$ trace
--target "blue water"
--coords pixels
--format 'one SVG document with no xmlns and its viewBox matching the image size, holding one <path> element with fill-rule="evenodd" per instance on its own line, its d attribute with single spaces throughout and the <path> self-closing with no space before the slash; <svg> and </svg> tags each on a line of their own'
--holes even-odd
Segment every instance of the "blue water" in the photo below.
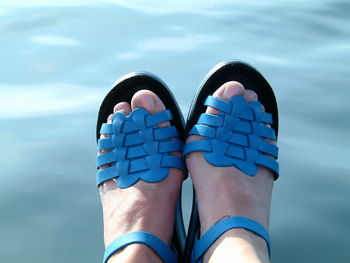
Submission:
<svg viewBox="0 0 350 263">
<path fill-rule="evenodd" d="M 350 2 L 345 0 L 295 1 L 184 1 L 112 1 L 56 1 L 33 0 L 29 2 L 14 0 L 0 3 L 0 174 L 0 262 L 49 262 L 53 263 L 100 262 L 103 253 L 102 220 L 98 191 L 95 186 L 95 125 L 99 104 L 115 80 L 124 74 L 132 71 L 145 70 L 157 74 L 169 85 L 186 115 L 192 97 L 200 82 L 209 69 L 222 60 L 237 59 L 246 61 L 258 68 L 270 82 L 277 96 L 280 113 L 280 154 L 281 176 L 275 185 L 271 218 L 271 233 L 273 245 L 272 262 L 349 262 L 350 228 L 349 190 L 350 122 L 350 69 Z M 185 220 L 188 220 L 190 201 L 190 181 L 184 184 L 185 198 Z"/>
</svg>

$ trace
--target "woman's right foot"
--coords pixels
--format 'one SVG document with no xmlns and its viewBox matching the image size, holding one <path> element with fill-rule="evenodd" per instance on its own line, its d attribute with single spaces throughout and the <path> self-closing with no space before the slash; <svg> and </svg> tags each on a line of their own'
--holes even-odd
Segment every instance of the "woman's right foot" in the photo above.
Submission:
<svg viewBox="0 0 350 263">
<path fill-rule="evenodd" d="M 167 177 L 159 183 L 148 183 L 141 180 L 134 185 L 124 189 L 119 188 L 113 180 L 106 181 L 100 187 L 100 193 L 103 210 L 104 234 L 105 246 L 108 247 L 112 241 L 128 233 L 138 231 L 145 231 L 150 233 L 162 240 L 165 244 L 170 245 L 174 227 L 176 204 L 183 179 L 183 172 L 175 168 L 171 168 Z M 142 108 L 153 114 L 165 110 L 165 106 L 158 96 L 152 92 L 147 90 L 142 90 L 134 94 L 130 105 L 125 102 L 121 102 L 114 107 L 114 111 L 106 121 L 110 123 L 114 114 L 122 111 L 125 115 L 129 115 L 131 111 L 137 108 Z M 130 245 L 114 254 L 108 261 L 108 263 L 120 262 L 124 263 L 133 262 L 144 262 L 161 263 L 162 261 L 158 255 L 149 247 L 138 243 Z M 159 124 L 159 127 L 164 127 L 170 125 L 169 121 Z M 180 157 L 182 153 L 171 153 Z M 100 137 L 105 137 L 108 135 L 104 134 Z"/>
<path fill-rule="evenodd" d="M 259 167 L 257 174 L 252 177 L 246 175 L 235 167 L 217 167 L 213 166 L 206 161 L 202 152 L 193 152 L 188 155 L 186 159 L 186 163 L 194 186 L 196 191 L 201 228 L 200 231 L 202 235 L 212 226 L 225 217 L 238 216 L 246 217 L 254 220 L 258 222 L 268 229 L 272 188 L 274 180 L 272 172 L 268 169 L 263 167 Z M 210 248 L 206 253 L 204 257 L 204 262 L 269 262 L 269 258 L 267 246 L 264 240 L 260 237 L 249 231 L 242 229 L 231 229 L 221 236 Z M 228 82 L 216 90 L 213 96 L 227 101 L 234 96 L 239 95 L 244 96 L 247 102 L 258 101 L 257 95 L 252 90 L 246 90 L 239 82 Z M 189 142 L 202 139 L 202 137 L 196 135 L 192 135 L 186 140 Z M 205 113 L 215 114 L 219 114 L 215 108 L 208 107 Z"/>
</svg>

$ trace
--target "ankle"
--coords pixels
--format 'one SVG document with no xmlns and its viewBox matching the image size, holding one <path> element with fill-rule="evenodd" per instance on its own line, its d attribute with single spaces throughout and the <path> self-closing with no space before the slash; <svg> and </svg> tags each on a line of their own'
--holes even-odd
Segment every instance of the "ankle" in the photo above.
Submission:
<svg viewBox="0 0 350 263">
<path fill-rule="evenodd" d="M 206 253 L 204 257 L 204 262 L 247 262 L 261 263 L 262 262 L 266 263 L 269 262 L 269 256 L 267 246 L 265 241 L 260 237 L 251 232 L 244 229 L 231 229 L 221 236 L 209 249 Z M 224 258 L 222 257 L 224 254 Z"/>
<path fill-rule="evenodd" d="M 136 262 L 151 263 L 162 263 L 162 261 L 156 253 L 154 253 L 152 249 L 145 245 L 141 244 L 132 244 L 130 245 L 111 256 L 107 263 L 132 263 Z"/>
</svg>

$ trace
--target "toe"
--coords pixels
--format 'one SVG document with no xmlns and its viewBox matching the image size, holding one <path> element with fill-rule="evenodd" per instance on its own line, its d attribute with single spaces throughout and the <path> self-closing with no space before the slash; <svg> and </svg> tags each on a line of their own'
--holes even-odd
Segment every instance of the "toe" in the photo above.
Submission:
<svg viewBox="0 0 350 263">
<path fill-rule="evenodd" d="M 234 96 L 239 95 L 243 96 L 245 91 L 245 90 L 244 86 L 240 83 L 235 81 L 229 81 L 231 82 L 227 82 L 224 84 L 214 92 L 213 96 L 224 100 L 226 101 L 230 99 Z M 215 109 L 211 107 L 208 107 L 206 113 L 213 114 L 218 114 L 218 111 Z"/>
<path fill-rule="evenodd" d="M 131 111 L 131 109 L 130 105 L 126 102 L 121 102 L 117 104 L 116 104 L 113 111 L 114 113 L 118 112 L 122 112 L 126 115 L 129 115 Z"/>
<path fill-rule="evenodd" d="M 111 123 L 112 122 L 113 114 L 110 114 L 107 119 L 107 123 Z M 105 133 L 102 133 L 100 136 L 100 138 L 105 138 L 109 137 L 109 135 Z M 106 150 L 102 150 L 101 152 L 108 151 Z"/>
<path fill-rule="evenodd" d="M 226 101 L 237 95 L 243 96 L 245 92 L 245 90 L 244 86 L 240 83 L 236 81 L 229 81 L 231 82 L 227 82 L 217 89 L 213 94 L 214 97 L 222 99 Z M 190 136 L 189 136 L 186 142 L 189 142 L 202 139 L 204 138 L 201 136 L 196 135 L 192 135 Z M 219 112 L 218 110 L 212 107 L 208 106 L 206 110 L 206 113 L 211 114 L 218 114 Z"/>
<path fill-rule="evenodd" d="M 107 123 L 112 123 L 112 120 L 115 113 L 119 112 L 123 112 L 125 115 L 129 115 L 131 111 L 131 108 L 129 104 L 125 102 L 120 102 L 114 106 L 113 113 L 113 114 L 110 114 L 107 119 Z M 115 186 L 115 183 L 112 181 L 114 180 L 108 180 L 102 184 L 101 190 L 106 190 L 106 187 L 113 188 L 114 190 Z M 102 151 L 98 151 L 98 155 L 102 154 L 106 152 L 108 152 L 111 150 L 100 150 Z M 107 134 L 101 134 L 100 138 L 106 138 L 110 136 Z M 110 166 L 111 166 L 111 164 L 107 164 L 99 168 L 102 169 L 104 169 Z"/>
<path fill-rule="evenodd" d="M 146 110 L 150 113 L 153 114 L 157 113 L 166 109 L 165 106 L 158 96 L 154 93 L 148 90 L 141 90 L 134 94 L 134 95 L 131 101 L 131 107 L 133 110 L 137 108 L 142 108 Z M 162 127 L 170 125 L 170 123 L 169 122 L 165 122 L 158 125 Z"/>
<path fill-rule="evenodd" d="M 111 123 L 112 122 L 113 114 L 110 114 L 107 119 L 107 123 Z"/>
<path fill-rule="evenodd" d="M 166 110 L 166 108 L 164 104 L 158 96 L 154 93 L 148 90 L 141 90 L 137 92 L 136 92 L 133 97 L 131 101 L 131 107 L 133 110 L 137 108 L 141 108 L 145 109 L 152 114 L 154 114 L 164 110 Z M 167 121 L 162 123 L 158 124 L 159 127 L 163 127 L 171 125 L 169 121 Z M 172 152 L 171 155 L 181 156 L 182 154 L 179 152 Z"/>
<path fill-rule="evenodd" d="M 249 103 L 255 101 L 259 100 L 258 99 L 258 96 L 257 95 L 254 91 L 250 90 L 245 90 L 244 92 L 244 96 L 245 100 Z"/>
<path fill-rule="evenodd" d="M 129 115 L 131 111 L 131 109 L 130 105 L 126 102 L 121 102 L 115 105 L 113 110 L 113 114 L 110 114 L 107 119 L 107 123 L 112 123 L 112 121 L 113 117 L 116 112 L 122 112 L 126 115 Z M 100 138 L 104 138 L 108 137 L 108 134 L 101 134 Z"/>
<path fill-rule="evenodd" d="M 259 100 L 258 99 L 258 96 L 257 95 L 254 91 L 250 90 L 245 90 L 244 95 L 244 97 L 248 103 L 255 101 Z M 262 110 L 265 111 L 265 109 L 263 105 L 261 103 Z"/>
<path fill-rule="evenodd" d="M 250 103 L 254 101 L 257 101 L 258 100 L 258 96 L 257 95 L 254 91 L 250 90 L 245 90 L 244 93 L 244 97 L 248 103 Z M 276 144 L 276 141 L 265 138 L 265 140 L 274 144 Z M 264 110 L 265 112 L 265 109 L 263 105 L 261 104 L 263 112 Z M 272 127 L 268 124 L 264 124 L 268 127 Z M 267 155 L 269 154 L 264 154 Z"/>
</svg>

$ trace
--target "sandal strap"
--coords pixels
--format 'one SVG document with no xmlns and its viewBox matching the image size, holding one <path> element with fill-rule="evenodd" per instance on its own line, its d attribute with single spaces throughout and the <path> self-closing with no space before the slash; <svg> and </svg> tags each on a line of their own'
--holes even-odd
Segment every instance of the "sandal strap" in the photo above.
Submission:
<svg viewBox="0 0 350 263">
<path fill-rule="evenodd" d="M 202 258 L 205 253 L 216 240 L 223 234 L 227 231 L 231 229 L 238 228 L 242 228 L 250 231 L 254 233 L 264 239 L 267 245 L 268 251 L 270 256 L 270 239 L 267 231 L 262 225 L 255 221 L 245 217 L 235 216 L 224 219 L 220 221 L 214 225 L 203 235 L 201 239 L 196 238 L 192 254 L 192 262 L 202 262 Z"/>
<path fill-rule="evenodd" d="M 132 244 L 139 243 L 143 244 L 149 247 L 161 258 L 163 262 L 168 263 L 177 263 L 177 255 L 162 241 L 157 237 L 147 232 L 141 231 L 137 231 L 135 232 L 131 232 L 113 241 L 106 249 L 104 255 L 103 263 L 107 263 L 108 259 L 115 253 L 121 249 L 127 246 Z"/>
<path fill-rule="evenodd" d="M 178 138 L 179 134 L 175 126 L 159 127 L 157 125 L 172 119 L 172 115 L 170 111 L 166 110 L 153 114 L 141 108 L 137 108 L 131 112 L 128 116 L 121 112 L 115 113 L 111 123 L 104 123 L 101 127 L 100 134 L 109 134 L 109 137 L 98 139 L 97 151 L 106 151 L 96 157 L 97 168 L 107 165 L 110 166 L 104 169 L 99 169 L 96 176 L 96 183 L 99 185 L 108 180 L 115 179 L 117 185 L 121 188 L 127 188 L 133 185 L 140 180 L 147 182 L 154 183 L 161 181 L 166 178 L 169 173 L 169 168 L 176 168 L 185 171 L 184 161 L 182 157 L 170 155 L 174 152 L 182 152 L 184 142 Z"/>
<path fill-rule="evenodd" d="M 223 167 L 234 166 L 249 176 L 254 176 L 257 172 L 259 166 L 263 166 L 271 170 L 274 174 L 274 178 L 277 179 L 279 174 L 279 167 L 276 160 L 278 157 L 278 147 L 265 139 L 276 140 L 274 129 L 265 125 L 272 123 L 272 115 L 263 111 L 262 105 L 258 102 L 247 103 L 243 96 L 233 96 L 228 102 L 210 95 L 203 104 L 212 107 L 221 112 L 217 115 L 202 113 L 200 116 L 196 125 L 190 130 L 189 135 L 195 135 L 204 136 L 203 140 L 194 141 L 185 144 L 183 152 L 184 156 L 192 152 L 201 151 L 208 162 L 213 165 Z"/>
</svg>

